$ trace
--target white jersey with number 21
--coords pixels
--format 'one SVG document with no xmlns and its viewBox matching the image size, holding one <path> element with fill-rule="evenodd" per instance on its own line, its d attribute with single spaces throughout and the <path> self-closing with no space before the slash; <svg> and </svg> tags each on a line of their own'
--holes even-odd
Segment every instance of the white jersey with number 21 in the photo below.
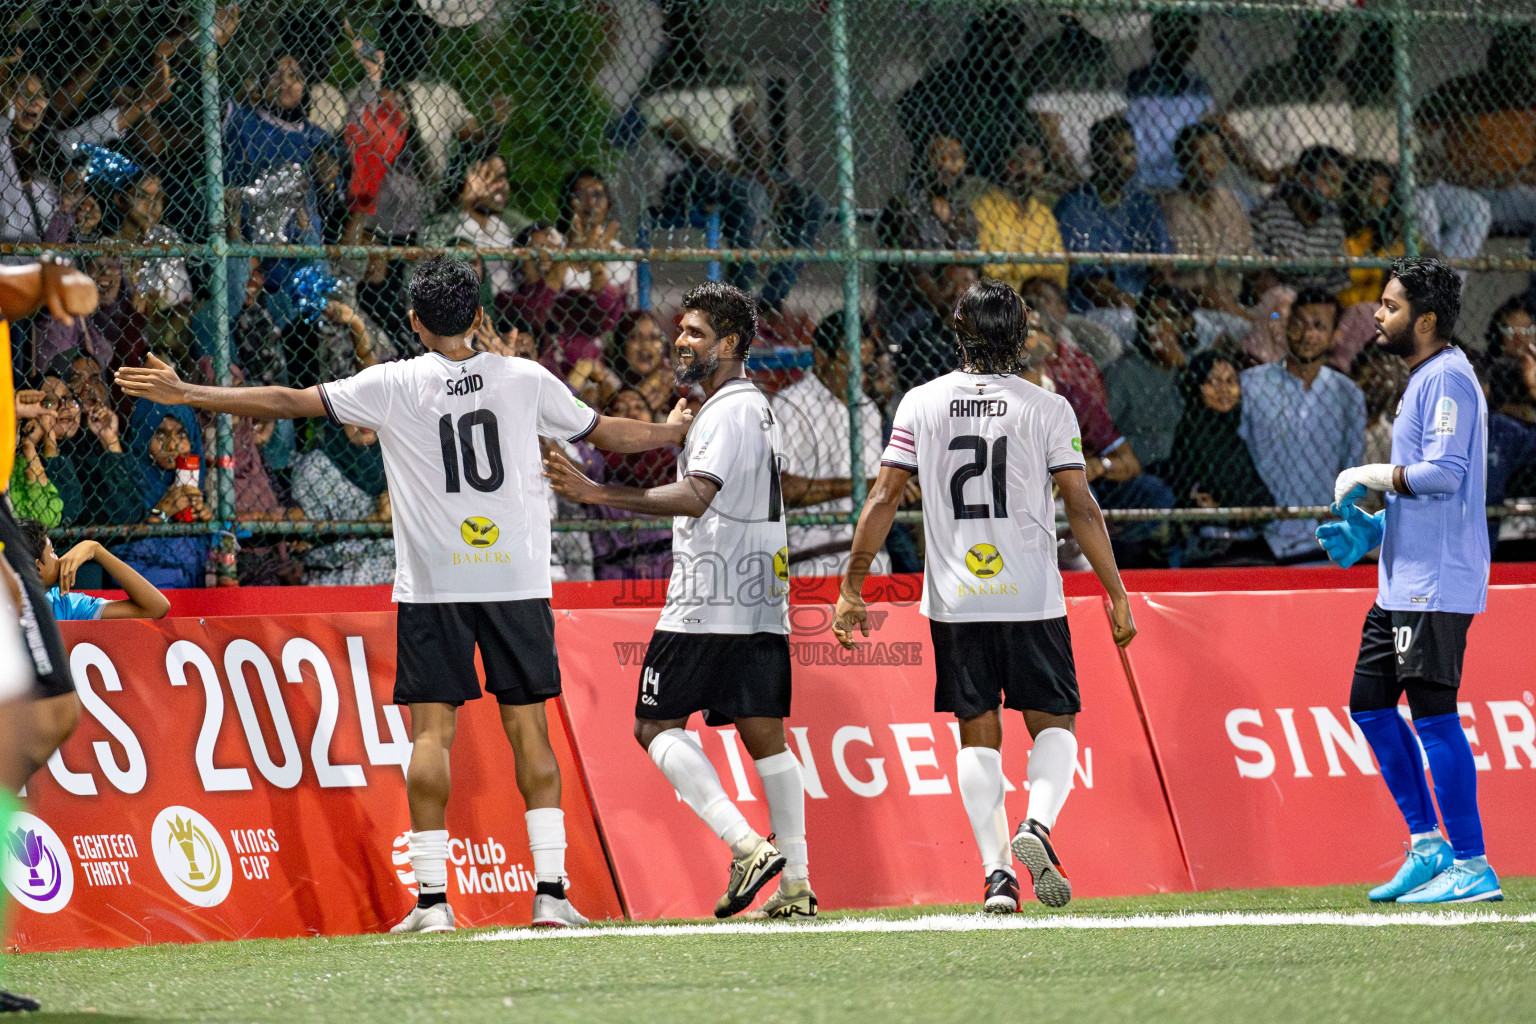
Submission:
<svg viewBox="0 0 1536 1024">
<path fill-rule="evenodd" d="M 909 391 L 897 410 L 890 440 L 881 463 L 918 473 L 922 486 L 926 552 L 925 581 L 920 611 L 930 619 L 944 622 L 1033 621 L 1062 617 L 1067 613 L 1057 563 L 1052 470 L 1084 467 L 1078 423 L 1069 401 L 1016 376 L 953 372 Z"/>
<path fill-rule="evenodd" d="M 371 366 L 350 378 L 321 385 L 321 395 L 332 421 L 373 429 L 378 434 L 390 493 L 397 564 L 394 600 L 409 603 L 495 602 L 551 597 L 549 484 L 543 479 L 539 435 L 577 441 L 597 425 L 598 415 L 573 395 L 563 382 L 535 361 L 482 353 L 457 362 L 431 351 L 414 359 Z"/>
</svg>

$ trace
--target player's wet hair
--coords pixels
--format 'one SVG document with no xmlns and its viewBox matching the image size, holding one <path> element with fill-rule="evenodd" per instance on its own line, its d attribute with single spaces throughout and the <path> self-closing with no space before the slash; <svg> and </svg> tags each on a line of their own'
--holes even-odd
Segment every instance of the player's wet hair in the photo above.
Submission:
<svg viewBox="0 0 1536 1024">
<path fill-rule="evenodd" d="M 1391 277 L 1398 280 L 1407 299 L 1412 322 L 1416 322 L 1421 315 L 1432 313 L 1436 318 L 1435 332 L 1438 339 L 1450 341 L 1461 307 L 1460 298 L 1462 283 L 1457 273 L 1439 260 L 1426 257 L 1400 257 L 1392 264 Z"/>
<path fill-rule="evenodd" d="M 41 560 L 48 541 L 48 527 L 43 523 L 35 519 L 24 517 L 17 517 L 15 523 L 31 557 L 35 560 Z"/>
<path fill-rule="evenodd" d="M 1020 295 L 1004 282 L 982 277 L 962 295 L 954 310 L 951 323 L 960 345 L 962 360 L 974 373 L 1015 374 L 1024 370 L 1023 346 L 1028 332 L 1028 307 Z"/>
<path fill-rule="evenodd" d="M 410 305 L 423 326 L 434 335 L 447 338 L 463 335 L 469 330 L 480 307 L 480 277 L 472 264 L 448 255 L 438 255 L 418 264 L 409 286 Z"/>
<path fill-rule="evenodd" d="M 684 296 L 681 308 L 683 312 L 697 312 L 704 315 L 718 340 L 734 334 L 738 340 L 733 356 L 744 359 L 756 337 L 758 325 L 758 308 L 751 295 L 728 284 L 710 281 L 696 286 Z"/>
</svg>

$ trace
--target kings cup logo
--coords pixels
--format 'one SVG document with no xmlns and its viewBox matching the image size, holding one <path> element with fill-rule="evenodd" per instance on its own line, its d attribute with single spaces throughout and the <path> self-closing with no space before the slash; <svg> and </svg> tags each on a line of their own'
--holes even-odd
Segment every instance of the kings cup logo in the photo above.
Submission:
<svg viewBox="0 0 1536 1024">
<path fill-rule="evenodd" d="M 73 891 L 73 867 L 66 848 L 55 832 L 42 820 L 27 812 L 16 812 L 4 834 L 3 867 L 0 871 L 6 888 L 24 906 L 41 913 L 54 913 L 67 906 Z"/>
<path fill-rule="evenodd" d="M 156 817 L 151 836 L 151 842 L 157 866 L 165 880 L 178 895 L 195 906 L 212 907 L 222 903 L 230 891 L 232 877 L 229 852 L 217 829 L 197 811 L 181 806 L 171 806 L 161 811 Z"/>
</svg>

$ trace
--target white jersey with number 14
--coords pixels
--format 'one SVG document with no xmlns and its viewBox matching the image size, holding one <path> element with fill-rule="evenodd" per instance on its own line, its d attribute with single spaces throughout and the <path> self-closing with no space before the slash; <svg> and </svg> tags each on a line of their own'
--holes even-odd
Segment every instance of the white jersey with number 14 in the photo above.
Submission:
<svg viewBox="0 0 1536 1024">
<path fill-rule="evenodd" d="M 1016 376 L 954 372 L 910 390 L 900 404 L 881 463 L 916 472 L 922 485 L 926 551 L 925 582 L 920 611 L 930 619 L 944 622 L 1035 621 L 1065 616 L 1066 610 L 1057 560 L 1052 471 L 1084 467 L 1078 423 L 1069 401 Z"/>
</svg>

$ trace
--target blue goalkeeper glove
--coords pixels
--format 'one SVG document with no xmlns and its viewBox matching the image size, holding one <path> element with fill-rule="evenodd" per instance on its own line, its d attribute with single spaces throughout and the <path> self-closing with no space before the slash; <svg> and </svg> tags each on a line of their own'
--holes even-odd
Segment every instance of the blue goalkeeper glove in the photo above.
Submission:
<svg viewBox="0 0 1536 1024">
<path fill-rule="evenodd" d="M 1330 510 L 1342 517 L 1340 521 L 1325 523 L 1316 528 L 1315 535 L 1330 559 L 1343 568 L 1349 568 L 1381 543 L 1384 535 L 1384 511 L 1371 516 L 1351 502 L 1342 505 L 1335 503 Z"/>
</svg>

